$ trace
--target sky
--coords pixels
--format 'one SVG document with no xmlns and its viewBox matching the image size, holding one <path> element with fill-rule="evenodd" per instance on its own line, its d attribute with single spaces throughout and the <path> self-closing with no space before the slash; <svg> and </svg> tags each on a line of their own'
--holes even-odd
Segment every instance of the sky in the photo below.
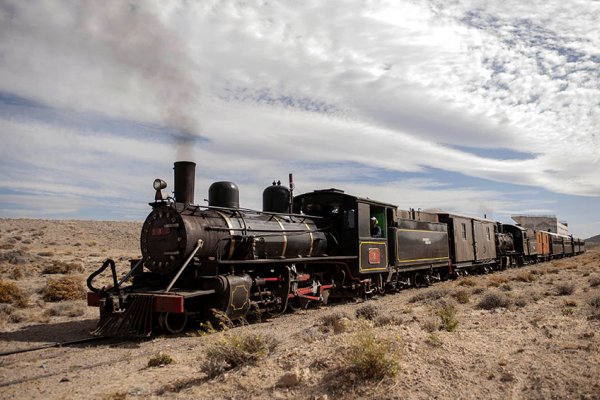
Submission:
<svg viewBox="0 0 600 400">
<path fill-rule="evenodd" d="M 396 204 L 401 208 L 437 208 L 509 222 L 513 214 L 552 215 L 568 222 L 571 233 L 584 239 L 600 232 L 600 1 L 559 0 L 503 1 L 447 0 L 391 1 L 120 1 L 40 1 L 0 0 L 0 216 L 63 219 L 144 220 L 154 196 L 153 179 L 164 178 L 172 191 L 174 160 L 196 161 L 196 202 L 203 205 L 211 182 L 229 180 L 239 184 L 241 207 L 261 208 L 263 189 L 276 179 L 286 183 L 289 172 L 294 174 L 297 194 L 333 186 L 351 194 Z"/>
</svg>

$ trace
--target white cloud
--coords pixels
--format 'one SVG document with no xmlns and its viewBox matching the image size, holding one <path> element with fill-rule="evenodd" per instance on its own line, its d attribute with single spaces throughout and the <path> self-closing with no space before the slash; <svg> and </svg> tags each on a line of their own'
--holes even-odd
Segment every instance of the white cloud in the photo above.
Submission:
<svg viewBox="0 0 600 400">
<path fill-rule="evenodd" d="M 75 111 L 98 118 L 125 119 L 133 123 L 163 125 L 165 138 L 118 135 L 98 126 L 62 127 L 59 121 L 39 121 L 7 117 L 1 118 L 3 186 L 26 191 L 62 191 L 87 198 L 103 196 L 138 198 L 146 195 L 139 183 L 169 170 L 172 159 L 183 157 L 196 159 L 202 187 L 214 179 L 234 179 L 256 189 L 278 176 L 285 176 L 288 166 L 311 167 L 306 183 L 346 181 L 356 191 L 394 195 L 369 181 L 376 192 L 356 183 L 381 176 L 381 169 L 394 173 L 421 173 L 432 168 L 500 182 L 543 187 L 559 193 L 600 197 L 600 182 L 595 175 L 600 163 L 598 99 L 600 95 L 600 25 L 595 20 L 600 4 L 579 1 L 573 6 L 557 1 L 516 2 L 432 1 L 420 3 L 387 1 L 238 3 L 233 1 L 205 2 L 162 2 L 157 0 L 132 4 L 123 2 L 4 2 L 0 7 L 0 93 L 10 93 L 66 113 Z M 497 209 L 512 209 L 497 192 L 467 188 L 424 189 L 412 181 L 388 179 L 415 192 L 415 201 L 463 199 L 460 208 L 492 202 Z M 529 160 L 509 160 L 481 155 L 477 148 L 510 150 L 533 154 Z M 451 147 L 456 145 L 475 148 L 471 153 Z"/>
</svg>

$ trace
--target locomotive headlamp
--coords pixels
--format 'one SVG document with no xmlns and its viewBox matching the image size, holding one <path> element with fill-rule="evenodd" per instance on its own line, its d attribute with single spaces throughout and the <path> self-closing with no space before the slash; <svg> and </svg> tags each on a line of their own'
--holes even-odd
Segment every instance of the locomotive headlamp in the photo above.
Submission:
<svg viewBox="0 0 600 400">
<path fill-rule="evenodd" d="M 153 185 L 154 189 L 157 190 L 161 190 L 166 188 L 167 187 L 167 183 L 166 182 L 158 178 L 154 180 Z"/>
<path fill-rule="evenodd" d="M 156 191 L 155 196 L 155 201 L 163 201 L 165 198 L 163 191 L 167 186 L 166 182 L 160 179 L 155 179 L 153 183 L 153 186 Z"/>
</svg>

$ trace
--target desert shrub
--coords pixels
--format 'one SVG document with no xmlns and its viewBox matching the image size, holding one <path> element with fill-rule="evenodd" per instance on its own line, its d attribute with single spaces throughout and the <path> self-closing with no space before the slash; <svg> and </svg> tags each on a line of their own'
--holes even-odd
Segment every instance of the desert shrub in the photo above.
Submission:
<svg viewBox="0 0 600 400">
<path fill-rule="evenodd" d="M 428 317 L 423 320 L 423 321 L 421 325 L 422 329 L 430 333 L 434 332 L 438 330 L 440 326 L 438 320 L 432 317 Z"/>
<path fill-rule="evenodd" d="M 395 376 L 399 370 L 399 350 L 395 343 L 389 340 L 376 337 L 372 329 L 365 328 L 355 334 L 353 341 L 346 357 L 349 365 L 349 370 L 355 374 L 358 378 L 365 380 L 380 380 L 388 376 Z"/>
<path fill-rule="evenodd" d="M 527 301 L 524 297 L 520 297 L 514 300 L 514 302 L 515 306 L 520 308 L 525 307 L 526 303 L 527 305 Z"/>
<path fill-rule="evenodd" d="M 379 313 L 379 311 L 377 307 L 371 304 L 367 304 L 360 307 L 356 310 L 355 314 L 357 318 L 361 318 L 369 320 L 373 320 L 376 318 Z"/>
<path fill-rule="evenodd" d="M 174 359 L 169 355 L 165 353 L 159 352 L 150 358 L 147 365 L 149 367 L 156 367 L 168 365 L 174 362 Z"/>
<path fill-rule="evenodd" d="M 565 307 L 577 307 L 577 302 L 573 300 L 566 300 L 563 305 Z"/>
<path fill-rule="evenodd" d="M 565 283 L 558 283 L 556 287 L 556 294 L 559 296 L 563 296 L 570 295 L 575 291 L 575 287 L 573 284 Z"/>
<path fill-rule="evenodd" d="M 427 344 L 433 347 L 441 347 L 443 343 L 442 342 L 438 335 L 436 333 L 432 333 L 427 337 L 426 342 Z"/>
<path fill-rule="evenodd" d="M 250 335 L 232 336 L 226 337 L 220 341 L 208 347 L 205 354 L 207 358 L 201 368 L 202 372 L 206 373 L 210 379 L 225 371 L 239 367 L 243 365 L 254 363 L 261 358 L 265 357 L 273 351 L 276 345 L 275 340 L 270 336 L 255 334 Z"/>
<path fill-rule="evenodd" d="M 553 268 L 551 270 L 550 268 L 547 272 L 550 274 L 558 274 L 560 272 L 559 269 Z"/>
<path fill-rule="evenodd" d="M 513 289 L 511 285 L 507 283 L 503 284 L 499 287 L 502 291 L 512 291 L 512 289 Z"/>
<path fill-rule="evenodd" d="M 600 286 L 600 276 L 596 276 L 591 278 L 590 277 L 589 283 L 591 287 L 596 287 Z"/>
<path fill-rule="evenodd" d="M 490 310 L 502 307 L 507 307 L 509 304 L 508 298 L 502 293 L 491 292 L 485 295 L 480 301 L 477 306 L 477 307 L 481 309 Z"/>
<path fill-rule="evenodd" d="M 80 304 L 69 302 L 59 303 L 54 305 L 43 313 L 47 316 L 57 316 L 76 317 L 84 315 L 86 309 Z"/>
<path fill-rule="evenodd" d="M 82 285 L 80 280 L 74 277 L 65 277 L 57 279 L 49 279 L 46 286 L 42 290 L 42 296 L 45 301 L 54 302 L 68 300 L 76 300 L 85 298 L 86 292 Z"/>
<path fill-rule="evenodd" d="M 54 260 L 51 265 L 46 266 L 42 271 L 43 274 L 65 274 L 78 273 L 83 272 L 83 268 L 80 264 L 76 263 L 67 263 L 62 261 Z"/>
<path fill-rule="evenodd" d="M 421 291 L 415 295 L 411 297 L 408 301 L 409 303 L 413 303 L 421 301 L 428 301 L 437 300 L 447 295 L 448 293 L 448 289 L 435 288 L 429 290 Z"/>
<path fill-rule="evenodd" d="M 488 280 L 488 286 L 491 287 L 498 287 L 502 284 L 504 284 L 508 282 L 508 280 L 505 276 L 493 275 L 495 276 L 491 276 Z"/>
<path fill-rule="evenodd" d="M 27 297 L 23 291 L 15 284 L 10 282 L 6 282 L 0 279 L 0 303 L 6 303 L 13 304 L 19 307 L 23 307 L 27 305 Z"/>
<path fill-rule="evenodd" d="M 347 328 L 348 322 L 350 320 L 350 316 L 346 313 L 342 312 L 334 312 L 326 315 L 321 318 L 321 331 L 327 332 L 331 330 L 335 333 L 340 333 L 344 332 Z"/>
<path fill-rule="evenodd" d="M 561 310 L 561 314 L 564 316 L 568 316 L 573 314 L 573 312 L 574 312 L 572 308 L 563 307 Z"/>
<path fill-rule="evenodd" d="M 441 302 L 438 306 L 436 310 L 436 314 L 440 319 L 440 328 L 449 332 L 455 331 L 458 325 L 458 321 L 456 318 L 456 308 L 453 304 L 445 302 Z"/>
<path fill-rule="evenodd" d="M 480 287 L 477 287 L 472 289 L 472 294 L 476 295 L 479 294 L 484 293 L 485 291 L 485 289 Z"/>
<path fill-rule="evenodd" d="M 10 270 L 8 276 L 11 279 L 15 280 L 19 280 L 23 278 L 23 272 L 21 268 L 19 267 L 15 267 Z"/>
<path fill-rule="evenodd" d="M 471 287 L 476 286 L 477 283 L 476 282 L 473 278 L 469 277 L 467 277 L 462 279 L 461 279 L 459 283 L 460 286 L 467 286 Z"/>
<path fill-rule="evenodd" d="M 54 252 L 48 251 L 44 251 L 42 252 L 38 252 L 37 255 L 45 257 L 50 257 L 54 255 Z"/>
<path fill-rule="evenodd" d="M 530 271 L 532 273 L 530 274 L 537 275 L 545 275 L 546 272 L 543 270 L 534 269 Z"/>
<path fill-rule="evenodd" d="M 16 246 L 15 245 L 10 243 L 0 244 L 0 249 L 7 250 L 12 249 Z"/>
<path fill-rule="evenodd" d="M 465 304 L 469 302 L 470 301 L 470 297 L 469 293 L 465 290 L 460 290 L 456 292 L 453 295 L 457 302 L 461 304 Z"/>
<path fill-rule="evenodd" d="M 400 325 L 404 322 L 403 321 L 401 317 L 396 315 L 380 315 L 375 318 L 374 323 L 376 327 L 395 325 Z"/>
<path fill-rule="evenodd" d="M 532 282 L 536 279 L 535 275 L 531 272 L 527 272 L 523 271 L 525 272 L 521 272 L 512 279 L 520 282 Z"/>
<path fill-rule="evenodd" d="M 596 309 L 600 309 L 600 296 L 597 296 L 590 299 L 589 303 L 590 305 L 591 306 Z"/>
</svg>

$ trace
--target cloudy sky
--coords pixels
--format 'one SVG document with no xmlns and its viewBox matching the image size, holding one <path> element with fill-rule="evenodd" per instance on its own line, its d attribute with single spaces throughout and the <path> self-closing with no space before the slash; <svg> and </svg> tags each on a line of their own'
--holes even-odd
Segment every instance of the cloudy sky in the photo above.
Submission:
<svg viewBox="0 0 600 400">
<path fill-rule="evenodd" d="M 400 205 L 404 208 L 441 208 L 510 222 L 510 214 L 553 214 L 569 222 L 571 232 L 584 238 L 600 232 L 600 1 L 474 1 L 466 0 L 324 1 L 36 1 L 0 1 L 0 217 L 78 218 L 144 220 L 153 197 L 152 180 L 160 176 L 172 185 L 172 162 L 184 158 L 197 162 L 196 200 L 202 204 L 211 181 L 230 180 L 240 185 L 242 206 L 260 208 L 262 189 L 276 178 L 286 182 L 288 172 L 294 173 L 298 193 L 330 187 Z"/>
</svg>

